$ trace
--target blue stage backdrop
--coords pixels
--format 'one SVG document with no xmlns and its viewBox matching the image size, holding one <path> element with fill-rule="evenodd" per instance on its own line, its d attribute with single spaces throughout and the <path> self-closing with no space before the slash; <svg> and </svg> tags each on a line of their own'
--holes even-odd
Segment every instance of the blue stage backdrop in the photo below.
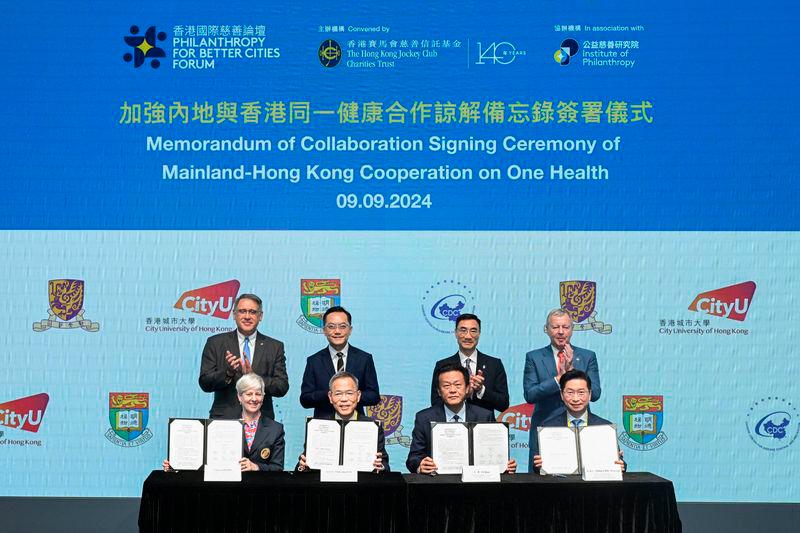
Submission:
<svg viewBox="0 0 800 533">
<path fill-rule="evenodd" d="M 0 265 L 7 311 L 0 318 L 7 339 L 0 374 L 0 496 L 138 496 L 143 478 L 165 458 L 168 417 L 206 417 L 212 399 L 196 384 L 205 338 L 232 328 L 231 301 L 244 291 L 259 294 L 266 304 L 261 331 L 285 342 L 291 390 L 276 402 L 276 418 L 286 426 L 288 467 L 302 450 L 304 416 L 298 396 L 306 356 L 325 346 L 317 311 L 336 301 L 354 313 L 352 343 L 375 356 L 392 469 L 403 469 L 415 412 L 427 406 L 433 362 L 456 352 L 452 317 L 441 314 L 438 302 L 476 313 L 484 320 L 480 350 L 504 359 L 512 406 L 498 418 L 511 424 L 512 453 L 525 472 L 531 411 L 521 392 L 525 352 L 548 344 L 542 327 L 548 310 L 564 305 L 575 319 L 574 345 L 597 351 L 603 394 L 592 410 L 614 422 L 629 466 L 673 479 L 680 501 L 800 502 L 800 482 L 790 473 L 800 458 L 800 364 L 792 351 L 800 342 L 792 313 L 800 297 L 798 189 L 798 59 L 791 51 L 791 16 L 742 3 L 655 7 L 637 2 L 499 5 L 482 2 L 322 7 L 305 1 L 286 6 L 235 6 L 203 1 L 137 7 L 23 4 L 10 8 L 1 116 Z"/>
</svg>

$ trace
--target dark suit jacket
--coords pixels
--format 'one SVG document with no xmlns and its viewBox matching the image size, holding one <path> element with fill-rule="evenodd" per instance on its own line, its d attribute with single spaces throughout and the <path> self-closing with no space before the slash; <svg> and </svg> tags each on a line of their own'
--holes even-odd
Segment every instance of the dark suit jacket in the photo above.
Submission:
<svg viewBox="0 0 800 533">
<path fill-rule="evenodd" d="M 477 351 L 476 365 L 478 370 L 482 370 L 484 378 L 485 391 L 482 398 L 469 398 L 467 402 L 484 408 L 488 410 L 505 411 L 509 405 L 509 397 L 506 372 L 503 363 L 499 358 L 493 357 Z M 461 364 L 460 357 L 457 352 L 455 355 L 438 361 L 435 366 L 431 386 L 431 406 L 440 406 L 444 403 L 438 393 L 438 384 L 436 380 L 437 372 L 440 367 L 449 363 Z"/>
<path fill-rule="evenodd" d="M 538 473 L 538 469 L 535 469 L 532 457 L 539 454 L 538 432 L 535 427 L 566 427 L 568 423 L 568 416 L 562 402 L 562 410 L 556 412 L 537 426 L 531 426 L 530 430 L 535 434 L 531 444 L 531 460 L 529 464 L 529 472 Z M 610 425 L 613 423 L 588 411 L 588 425 Z"/>
<path fill-rule="evenodd" d="M 564 404 L 561 398 L 559 385 L 554 379 L 557 374 L 556 364 L 550 344 L 544 347 L 527 353 L 524 371 L 523 385 L 525 401 L 529 403 L 534 403 L 535 407 L 531 420 L 529 440 L 529 447 L 531 451 L 529 458 L 529 464 L 533 464 L 533 447 L 536 443 L 536 427 L 541 426 L 542 422 L 554 414 L 564 409 Z M 601 393 L 601 387 L 596 354 L 592 351 L 577 347 L 573 345 L 573 368 L 586 372 L 592 382 L 592 390 L 591 401 L 599 400 Z"/>
<path fill-rule="evenodd" d="M 241 366 L 230 381 L 226 383 L 228 365 L 224 355 L 228 351 L 235 355 L 241 355 L 236 330 L 230 332 L 214 335 L 207 340 L 202 355 L 199 383 L 202 390 L 215 393 L 209 416 L 211 418 L 239 419 L 242 411 L 236 394 L 235 383 L 242 375 Z M 283 397 L 287 392 L 289 387 L 283 343 L 258 332 L 254 345 L 252 370 L 263 378 L 265 383 L 265 396 L 261 411 L 264 416 L 275 419 L 272 397 Z"/>
<path fill-rule="evenodd" d="M 443 405 L 430 407 L 420 411 L 416 414 L 414 427 L 412 433 L 412 440 L 406 463 L 408 470 L 412 473 L 416 473 L 422 459 L 431 456 L 431 422 L 447 422 Z M 493 412 L 478 406 L 466 404 L 466 422 L 494 422 L 495 420 Z"/>
<path fill-rule="evenodd" d="M 252 444 L 248 450 L 246 440 L 243 436 L 243 456 L 247 458 L 258 466 L 260 471 L 282 471 L 284 467 L 284 455 L 285 449 L 284 432 L 283 425 L 265 416 L 261 415 Z"/>
<path fill-rule="evenodd" d="M 385 448 L 385 437 L 382 423 L 378 423 L 378 434 L 377 451 L 381 453 L 383 467 L 385 472 L 390 471 L 389 458 Z M 358 414 L 357 421 L 374 421 L 377 419 L 362 414 Z M 313 418 L 319 418 L 328 420 L 332 420 L 336 417 L 332 414 Z M 294 468 L 297 472 L 299 465 L 299 461 Z M 305 453 L 305 447 L 304 445 L 303 456 Z"/>
<path fill-rule="evenodd" d="M 301 389 L 300 402 L 304 408 L 314 408 L 314 418 L 333 417 L 334 410 L 328 399 L 329 382 L 335 371 L 328 346 L 307 358 Z M 346 371 L 352 374 L 358 379 L 361 392 L 361 399 L 357 407 L 359 414 L 364 415 L 363 407 L 377 405 L 380 401 L 379 386 L 372 355 L 349 344 L 346 362 Z"/>
</svg>

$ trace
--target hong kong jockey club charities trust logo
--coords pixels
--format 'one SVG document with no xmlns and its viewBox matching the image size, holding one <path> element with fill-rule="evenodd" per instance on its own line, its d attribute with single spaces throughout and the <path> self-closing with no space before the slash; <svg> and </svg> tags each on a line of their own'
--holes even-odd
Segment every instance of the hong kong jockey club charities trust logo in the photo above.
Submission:
<svg viewBox="0 0 800 533">
<path fill-rule="evenodd" d="M 756 287 L 755 281 L 749 281 L 698 294 L 690 305 L 689 310 L 738 321 L 744 321 L 749 310 Z"/>
<path fill-rule="evenodd" d="M 770 396 L 754 401 L 747 413 L 745 422 L 749 437 L 756 445 L 765 450 L 772 451 L 778 451 L 787 448 L 793 444 L 797 438 L 800 431 L 800 418 L 797 407 L 790 401 L 785 398 Z"/>
<path fill-rule="evenodd" d="M 300 327 L 309 332 L 319 334 L 323 333 L 323 314 L 332 307 L 340 305 L 341 297 L 341 279 L 301 279 L 300 288 L 300 303 L 302 314 L 296 322 Z"/>
<path fill-rule="evenodd" d="M 402 429 L 403 397 L 395 395 L 381 395 L 379 405 L 371 406 L 366 407 L 366 414 L 382 423 L 386 439 L 385 445 L 398 445 L 409 448 L 411 441 L 410 437 L 402 434 Z"/>
<path fill-rule="evenodd" d="M 144 34 L 140 36 L 140 28 L 135 25 L 130 27 L 130 35 L 124 37 L 124 42 L 132 48 L 132 51 L 124 54 L 122 59 L 126 62 L 133 62 L 134 67 L 138 68 L 143 65 L 146 59 L 150 59 L 150 66 L 154 69 L 159 68 L 161 64 L 158 58 L 164 58 L 166 55 L 165 51 L 157 45 L 159 41 L 165 41 L 167 36 L 165 32 L 157 32 L 156 27 L 151 26 L 145 30 Z"/>
<path fill-rule="evenodd" d="M 318 49 L 318 57 L 321 64 L 326 67 L 332 68 L 338 65 L 342 56 L 342 50 L 340 45 L 333 39 L 327 39 L 321 43 Z"/>
<path fill-rule="evenodd" d="M 425 292 L 421 306 L 423 315 L 427 323 L 434 329 L 442 333 L 453 333 L 458 316 L 463 313 L 474 313 L 474 297 L 472 292 L 465 284 L 452 280 L 444 280 L 431 285 Z"/>
<path fill-rule="evenodd" d="M 591 330 L 603 334 L 610 334 L 613 326 L 602 322 L 596 318 L 598 312 L 595 310 L 597 291 L 596 281 L 560 281 L 559 291 L 560 295 L 560 305 L 570 316 L 574 322 L 573 331 L 586 331 Z"/>
<path fill-rule="evenodd" d="M 619 434 L 619 442 L 630 448 L 639 451 L 647 451 L 659 447 L 667 441 L 667 435 L 662 431 L 663 421 L 663 396 L 646 395 L 624 396 L 622 402 L 624 433 Z"/>
<path fill-rule="evenodd" d="M 153 436 L 151 430 L 146 427 L 148 422 L 149 414 L 149 393 L 123 393 L 111 392 L 109 396 L 109 419 L 111 427 L 105 434 L 106 438 L 114 444 L 123 447 L 133 447 L 141 445 L 150 440 Z"/>
<path fill-rule="evenodd" d="M 81 280 L 69 279 L 55 279 L 48 282 L 49 307 L 49 317 L 33 324 L 33 331 L 42 332 L 51 328 L 58 329 L 73 329 L 80 328 L 89 332 L 98 332 L 100 327 L 99 323 L 84 319 L 84 308 L 85 282 Z"/>
<path fill-rule="evenodd" d="M 187 291 L 182 294 L 174 305 L 174 308 L 188 310 L 194 313 L 210 316 L 222 319 L 228 319 L 231 312 L 240 287 L 240 282 L 235 279 L 213 285 Z"/>
</svg>

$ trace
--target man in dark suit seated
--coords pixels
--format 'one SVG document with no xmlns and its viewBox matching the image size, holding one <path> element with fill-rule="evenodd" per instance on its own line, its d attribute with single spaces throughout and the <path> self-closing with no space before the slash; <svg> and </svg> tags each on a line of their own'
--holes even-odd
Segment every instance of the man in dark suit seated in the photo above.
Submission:
<svg viewBox="0 0 800 533">
<path fill-rule="evenodd" d="M 337 372 L 330 380 L 329 385 L 328 399 L 334 410 L 333 414 L 316 417 L 331 420 L 347 420 L 374 421 L 374 419 L 364 414 L 359 414 L 356 410 L 361 394 L 358 388 L 358 379 L 347 371 Z M 383 427 L 379 423 L 378 428 L 378 438 L 376 458 L 374 464 L 376 472 L 389 471 L 389 458 L 385 448 L 385 441 Z M 305 455 L 301 454 L 295 470 L 301 471 L 308 470 Z"/>
<path fill-rule="evenodd" d="M 553 414 L 537 427 L 573 427 L 577 428 L 590 425 L 611 425 L 611 422 L 590 412 L 589 405 L 592 393 L 592 382 L 588 374 L 580 370 L 573 369 L 564 373 L 559 380 L 560 392 L 564 408 Z M 539 453 L 539 446 L 538 439 L 534 438 L 531 442 L 535 443 L 530 453 L 533 455 L 532 472 L 539 472 L 543 461 Z M 627 465 L 622 459 L 622 454 L 620 450 L 618 463 L 622 468 L 625 473 Z M 536 428 L 531 426 L 531 431 L 536 432 Z"/>
<path fill-rule="evenodd" d="M 252 372 L 262 377 L 265 389 L 261 412 L 270 419 L 275 419 L 272 398 L 285 396 L 289 387 L 283 343 L 258 332 L 257 328 L 263 317 L 261 298 L 253 294 L 242 294 L 235 300 L 234 317 L 237 329 L 233 331 L 212 336 L 207 341 L 202 354 L 199 382 L 201 389 L 206 392 L 214 392 L 214 398 L 209 417 L 216 419 L 239 419 L 241 412 L 235 384 L 244 375 Z"/>
<path fill-rule="evenodd" d="M 431 474 L 436 471 L 437 467 L 431 456 L 431 447 L 432 437 L 431 422 L 495 422 L 493 412 L 478 406 L 467 403 L 466 399 L 469 388 L 469 375 L 467 369 L 457 363 L 451 363 L 440 366 L 436 377 L 439 394 L 444 404 L 424 409 L 416 414 L 414 428 L 412 432 L 412 440 L 406 464 L 409 471 L 413 473 Z M 509 459 L 506 473 L 514 473 L 516 469 L 516 459 Z"/>
<path fill-rule="evenodd" d="M 441 406 L 443 403 L 438 391 L 437 377 L 439 368 L 446 364 L 457 363 L 467 368 L 469 376 L 469 390 L 467 396 L 467 403 L 478 406 L 491 411 L 505 411 L 509 405 L 509 397 L 506 373 L 502 361 L 498 358 L 490 356 L 481 352 L 477 349 L 481 331 L 481 321 L 476 315 L 464 313 L 457 317 L 455 327 L 455 336 L 459 349 L 455 355 L 448 357 L 437 362 L 434 369 L 431 386 L 431 406 Z"/>
<path fill-rule="evenodd" d="M 360 399 L 356 409 L 359 414 L 364 414 L 363 406 L 377 405 L 380 401 L 379 386 L 372 355 L 349 344 L 348 340 L 352 331 L 351 314 L 342 307 L 336 306 L 328 309 L 323 316 L 323 330 L 329 344 L 323 349 L 307 358 L 301 389 L 300 402 L 304 408 L 313 408 L 315 419 L 333 415 L 334 409 L 328 397 L 330 379 L 334 374 L 345 370 L 356 378 L 360 393 Z"/>
</svg>

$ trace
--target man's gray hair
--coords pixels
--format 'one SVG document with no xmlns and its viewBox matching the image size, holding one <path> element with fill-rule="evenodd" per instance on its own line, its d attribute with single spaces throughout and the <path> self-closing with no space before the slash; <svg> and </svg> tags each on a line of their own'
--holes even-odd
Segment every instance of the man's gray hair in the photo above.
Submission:
<svg viewBox="0 0 800 533">
<path fill-rule="evenodd" d="M 336 380 L 347 378 L 352 379 L 355 384 L 356 391 L 358 388 L 359 383 L 357 378 L 352 374 L 346 371 L 339 371 L 334 374 L 329 381 L 329 391 L 332 391 L 333 385 Z"/>
<path fill-rule="evenodd" d="M 557 308 L 550 311 L 546 317 L 545 328 L 547 328 L 552 317 L 557 317 L 566 316 L 570 318 L 570 321 L 572 321 L 571 316 L 567 311 L 562 308 Z"/>
<path fill-rule="evenodd" d="M 236 382 L 237 395 L 241 395 L 248 390 L 256 388 L 264 395 L 265 389 L 265 384 L 263 378 L 257 374 L 252 372 L 244 375 Z"/>
<path fill-rule="evenodd" d="M 238 308 L 238 304 L 242 299 L 246 299 L 251 300 L 257 303 L 259 313 L 262 312 L 262 300 L 257 295 L 248 293 L 243 293 L 238 296 L 235 301 L 234 306 L 234 310 Z"/>
</svg>

